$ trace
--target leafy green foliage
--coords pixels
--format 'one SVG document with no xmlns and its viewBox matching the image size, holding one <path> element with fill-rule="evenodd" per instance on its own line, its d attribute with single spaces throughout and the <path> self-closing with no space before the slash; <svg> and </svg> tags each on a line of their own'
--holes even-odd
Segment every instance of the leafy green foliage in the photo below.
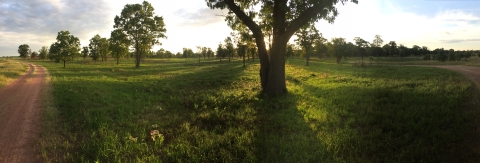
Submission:
<svg viewBox="0 0 480 163">
<path fill-rule="evenodd" d="M 306 53 L 306 64 L 308 67 L 309 63 L 310 57 L 314 43 L 318 41 L 319 42 L 324 42 L 326 41 L 315 27 L 314 25 L 309 25 L 301 28 L 300 29 L 300 30 L 296 32 L 297 39 L 295 39 L 295 41 L 299 46 L 303 47 Z"/>
<path fill-rule="evenodd" d="M 328 50 L 331 56 L 336 58 L 338 64 L 339 63 L 340 63 L 341 58 L 346 57 L 347 54 L 346 49 L 346 45 L 347 45 L 344 38 L 332 38 L 330 42 L 328 43 L 327 44 Z"/>
<path fill-rule="evenodd" d="M 127 35 L 126 35 L 121 31 L 117 29 L 117 30 L 112 31 L 111 34 L 109 41 L 110 41 L 110 49 L 112 53 L 112 56 L 117 60 L 117 64 L 119 64 L 119 60 L 123 57 L 129 53 L 129 48 L 130 42 L 128 39 Z"/>
<path fill-rule="evenodd" d="M 29 45 L 25 44 L 23 44 L 19 46 L 17 52 L 18 50 L 18 54 L 19 52 L 20 57 L 24 59 L 28 57 L 30 49 Z"/>
<path fill-rule="evenodd" d="M 48 52 L 49 50 L 47 46 L 43 46 L 39 51 L 39 59 L 42 59 L 43 60 L 47 58 Z"/>
<path fill-rule="evenodd" d="M 73 35 L 68 31 L 59 31 L 56 39 L 57 41 L 50 46 L 50 56 L 58 62 L 63 61 L 65 68 L 65 63 L 70 60 L 74 57 L 78 55 L 80 51 L 80 42 L 78 38 Z"/>
<path fill-rule="evenodd" d="M 152 5 L 148 1 L 143 1 L 142 4 L 126 4 L 120 15 L 115 16 L 114 23 L 115 21 L 114 29 L 123 32 L 127 37 L 131 44 L 135 50 L 135 55 L 136 65 L 137 69 L 140 65 L 140 61 L 143 57 L 142 56 L 149 52 L 153 45 L 160 44 L 158 40 L 160 38 L 166 38 L 165 33 L 166 31 L 164 22 L 162 17 L 154 15 L 154 9 Z"/>
<path fill-rule="evenodd" d="M 84 46 L 83 48 L 82 46 L 82 51 L 81 52 L 83 60 L 84 59 L 88 56 L 89 56 L 90 50 L 89 52 L 89 47 L 88 46 Z"/>
<path fill-rule="evenodd" d="M 100 35 L 96 34 L 95 36 L 90 39 L 89 47 L 90 51 L 90 56 L 92 59 L 92 60 L 96 61 L 100 58 L 103 60 L 101 61 L 106 61 L 109 53 L 109 43 L 107 39 L 105 38 L 100 37 Z"/>
<path fill-rule="evenodd" d="M 207 6 L 213 9 L 228 9 L 229 11 L 225 19 L 229 25 L 235 30 L 240 30 L 245 28 L 237 28 L 240 22 L 246 26 L 252 33 L 257 45 L 261 65 L 260 69 L 261 83 L 262 88 L 267 94 L 272 95 L 282 94 L 287 93 L 285 79 L 285 60 L 287 44 L 292 35 L 302 27 L 307 26 L 316 21 L 322 19 L 326 20 L 332 24 L 338 13 L 337 9 L 335 5 L 340 2 L 343 4 L 349 0 L 318 0 L 296 1 L 277 0 L 269 1 L 244 0 L 240 1 L 230 0 L 206 0 Z M 265 42 L 265 33 L 268 37 L 270 45 L 268 52 Z M 260 10 L 256 10 L 254 6 L 260 6 Z M 358 3 L 358 0 L 350 0 L 354 3 Z"/>
</svg>

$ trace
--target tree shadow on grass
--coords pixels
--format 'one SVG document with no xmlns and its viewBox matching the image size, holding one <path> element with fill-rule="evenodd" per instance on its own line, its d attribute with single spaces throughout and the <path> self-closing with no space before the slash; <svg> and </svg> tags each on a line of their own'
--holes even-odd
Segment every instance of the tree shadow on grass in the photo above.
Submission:
<svg viewBox="0 0 480 163">
<path fill-rule="evenodd" d="M 317 139 L 326 144 L 327 153 L 336 162 L 476 162 L 478 155 L 470 149 L 467 137 L 477 134 L 471 132 L 471 128 L 465 121 L 465 115 L 458 109 L 463 97 L 452 97 L 441 93 L 442 90 L 426 92 L 414 88 L 404 87 L 396 89 L 386 86 L 364 86 L 341 84 L 342 80 L 338 79 L 339 85 L 333 86 L 310 85 L 311 80 L 325 80 L 316 78 L 304 80 L 298 79 L 290 75 L 286 78 L 299 92 L 303 92 L 301 98 L 310 98 L 306 101 L 319 101 L 309 108 L 299 105 L 301 113 L 312 130 L 316 133 Z M 322 112 L 327 115 L 327 120 L 321 120 L 322 116 L 314 116 Z"/>
<path fill-rule="evenodd" d="M 298 96 L 292 94 L 288 94 L 271 98 L 260 95 L 261 101 L 257 104 L 258 110 L 257 114 L 258 126 L 258 133 L 255 138 L 255 143 L 257 146 L 257 150 L 256 157 L 258 158 L 258 162 L 333 162 L 332 154 L 328 151 L 324 141 L 318 139 L 317 136 L 318 133 L 313 130 L 307 121 L 305 115 L 297 106 L 298 105 L 297 100 Z"/>
</svg>

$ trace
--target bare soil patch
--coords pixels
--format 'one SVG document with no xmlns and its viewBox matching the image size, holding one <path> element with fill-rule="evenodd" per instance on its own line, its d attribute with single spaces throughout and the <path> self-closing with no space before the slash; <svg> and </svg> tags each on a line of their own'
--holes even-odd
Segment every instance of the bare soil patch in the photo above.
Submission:
<svg viewBox="0 0 480 163">
<path fill-rule="evenodd" d="M 10 84 L 1 89 L 0 90 L 0 163 L 16 163 L 20 162 L 24 163 L 37 162 L 42 162 L 39 150 L 38 141 L 40 136 L 42 108 L 41 106 L 42 100 L 41 94 L 43 89 L 44 82 L 46 74 L 41 66 L 29 64 L 29 72 Z"/>
</svg>

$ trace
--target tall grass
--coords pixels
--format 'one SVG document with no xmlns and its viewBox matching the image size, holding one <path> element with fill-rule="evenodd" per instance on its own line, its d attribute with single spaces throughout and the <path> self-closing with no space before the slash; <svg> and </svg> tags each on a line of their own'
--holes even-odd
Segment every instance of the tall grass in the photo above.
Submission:
<svg viewBox="0 0 480 163">
<path fill-rule="evenodd" d="M 239 61 L 229 62 L 188 60 L 172 59 L 171 61 L 155 60 L 144 63 L 139 69 L 135 69 L 131 60 L 117 65 L 112 62 L 80 62 L 67 63 L 67 67 L 49 62 L 37 62 L 50 70 L 53 93 L 52 101 L 46 114 L 46 128 L 42 139 L 43 155 L 46 162 L 278 162 L 463 162 L 476 158 L 471 146 L 477 133 L 471 132 L 469 122 L 479 116 L 478 110 L 471 109 L 467 117 L 463 108 L 479 108 L 478 103 L 471 102 L 476 91 L 468 80 L 456 73 L 433 68 L 372 66 L 365 68 L 357 68 L 348 64 L 338 65 L 332 60 L 313 60 L 310 66 L 303 66 L 303 60 L 288 60 L 286 68 L 289 94 L 277 97 L 265 97 L 259 92 L 258 62 L 249 64 L 244 69 Z"/>
<path fill-rule="evenodd" d="M 28 70 L 28 66 L 25 64 L 21 62 L 15 61 L 17 60 L 12 60 L 0 59 L 0 88 L 1 88 L 8 84 L 12 82 L 19 76 L 22 74 L 23 74 Z"/>
</svg>

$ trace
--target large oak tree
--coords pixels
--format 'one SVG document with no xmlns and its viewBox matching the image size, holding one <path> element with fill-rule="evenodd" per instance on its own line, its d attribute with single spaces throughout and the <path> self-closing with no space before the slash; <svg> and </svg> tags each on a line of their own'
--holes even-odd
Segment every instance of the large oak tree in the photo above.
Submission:
<svg viewBox="0 0 480 163">
<path fill-rule="evenodd" d="M 333 22 L 338 13 L 335 5 L 340 2 L 345 4 L 348 0 L 258 0 L 205 0 L 208 6 L 212 9 L 228 9 L 229 11 L 226 20 L 230 22 L 238 20 L 245 24 L 252 33 L 255 39 L 258 49 L 258 53 L 261 65 L 260 74 L 262 90 L 269 95 L 274 95 L 287 93 L 285 77 L 285 66 L 286 46 L 292 35 L 303 26 L 309 23 L 324 19 L 331 23 Z M 265 34 L 269 34 L 270 30 L 272 35 L 271 48 L 267 51 L 265 40 Z M 257 6 L 261 6 L 260 12 L 254 8 Z M 358 3 L 358 0 L 350 0 L 351 2 Z"/>
<path fill-rule="evenodd" d="M 166 31 L 164 22 L 162 17 L 154 15 L 154 9 L 150 3 L 144 0 L 142 4 L 126 4 L 120 15 L 121 16 L 116 16 L 114 20 L 115 24 L 113 27 L 117 30 L 121 31 L 126 34 L 131 44 L 135 50 L 135 58 L 136 68 L 138 68 L 143 55 L 151 50 L 152 46 L 157 44 L 160 45 L 159 38 L 166 38 L 165 33 Z"/>
</svg>

